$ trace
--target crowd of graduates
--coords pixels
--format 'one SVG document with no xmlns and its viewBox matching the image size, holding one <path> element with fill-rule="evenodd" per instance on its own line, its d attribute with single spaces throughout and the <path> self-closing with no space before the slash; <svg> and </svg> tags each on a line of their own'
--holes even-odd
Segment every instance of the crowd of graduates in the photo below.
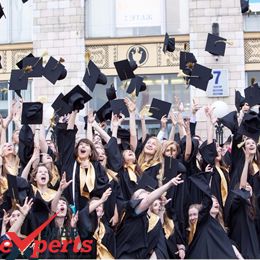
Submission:
<svg viewBox="0 0 260 260">
<path fill-rule="evenodd" d="M 10 239 L 7 232 L 16 232 L 21 239 L 25 237 L 56 213 L 56 217 L 52 221 L 40 234 L 37 239 L 46 241 L 72 239 L 80 241 L 93 240 L 91 252 L 74 252 L 70 246 L 68 252 L 53 253 L 47 250 L 40 254 L 38 258 L 95 258 L 99 259 L 128 258 L 180 258 L 223 258 L 260 258 L 260 162 L 259 129 L 249 132 L 247 127 L 246 114 L 259 118 L 259 113 L 252 112 L 246 102 L 241 103 L 238 111 L 221 119 L 214 118 L 214 108 L 210 106 L 200 108 L 196 102 L 192 103 L 190 119 L 183 118 L 183 107 L 180 102 L 170 111 L 169 120 L 165 115 L 161 119 L 161 128 L 156 136 L 149 135 L 146 128 L 146 113 L 139 113 L 134 100 L 125 97 L 124 101 L 129 113 L 129 120 L 122 114 L 112 114 L 110 121 L 97 122 L 94 112 L 88 110 L 85 138 L 78 140 L 76 120 L 79 111 L 75 110 L 66 116 L 58 117 L 52 127 L 52 136 L 46 138 L 46 129 L 41 124 L 21 125 L 20 118 L 23 104 L 19 101 L 14 102 L 7 118 L 1 120 L 0 193 L 1 241 Z M 225 142 L 219 143 L 213 138 L 217 119 L 230 128 L 232 134 Z M 207 140 L 202 140 L 196 129 L 196 112 L 202 108 L 207 118 Z M 6 142 L 6 129 L 10 122 L 16 126 L 10 142 Z M 141 136 L 137 135 L 136 119 L 139 115 L 141 120 Z M 77 230 L 75 236 L 62 232 L 62 228 Z M 167 134 L 167 124 L 171 124 L 171 133 Z M 1 258 L 8 256 L 1 251 Z M 33 250 L 33 244 L 28 248 Z M 82 245 L 78 243 L 79 250 Z"/>
</svg>

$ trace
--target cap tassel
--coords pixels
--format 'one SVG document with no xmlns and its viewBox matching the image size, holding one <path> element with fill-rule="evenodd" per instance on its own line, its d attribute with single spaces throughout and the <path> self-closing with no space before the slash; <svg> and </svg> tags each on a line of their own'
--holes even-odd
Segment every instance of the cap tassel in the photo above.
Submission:
<svg viewBox="0 0 260 260">
<path fill-rule="evenodd" d="M 241 149 L 245 144 L 245 141 L 240 142 L 238 145 L 237 143 L 237 148 Z"/>
<path fill-rule="evenodd" d="M 32 66 L 29 65 L 24 68 L 23 69 L 23 73 L 19 78 L 19 80 L 21 80 L 27 72 L 28 73 L 29 73 L 33 71 Z"/>
<path fill-rule="evenodd" d="M 148 105 L 144 105 L 140 112 L 138 113 L 142 116 L 152 116 L 152 114 L 153 113 L 149 112 L 150 108 L 150 105 L 146 104 Z"/>
<path fill-rule="evenodd" d="M 215 40 L 215 45 L 218 43 L 222 42 L 229 45 L 233 45 L 233 42 L 232 41 L 224 40 L 217 40 L 216 42 Z"/>
<path fill-rule="evenodd" d="M 52 71 L 56 69 L 58 65 L 66 61 L 65 60 L 65 59 L 61 57 L 60 58 L 59 60 L 54 67 L 53 66 Z"/>
</svg>

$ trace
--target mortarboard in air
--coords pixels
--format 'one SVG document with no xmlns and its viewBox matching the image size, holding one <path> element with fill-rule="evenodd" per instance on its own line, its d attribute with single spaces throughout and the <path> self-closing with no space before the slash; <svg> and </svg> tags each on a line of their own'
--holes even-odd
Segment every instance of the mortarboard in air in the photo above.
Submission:
<svg viewBox="0 0 260 260">
<path fill-rule="evenodd" d="M 140 94 L 138 93 L 146 90 L 146 85 L 143 81 L 144 78 L 139 76 L 135 76 L 135 78 L 131 79 L 130 83 L 128 87 L 127 92 L 128 93 L 130 94 L 135 93 L 135 96 L 137 96 Z"/>
<path fill-rule="evenodd" d="M 175 38 L 170 38 L 167 32 L 165 35 L 163 48 L 163 52 L 166 53 L 166 51 L 171 52 L 173 52 L 175 49 Z"/>
<path fill-rule="evenodd" d="M 23 70 L 12 70 L 11 73 L 10 81 L 9 86 L 9 90 L 14 90 L 15 92 L 20 98 L 21 96 L 21 90 L 26 90 L 27 88 L 28 80 L 27 73 Z"/>
<path fill-rule="evenodd" d="M 190 79 L 189 84 L 195 87 L 205 91 L 207 90 L 208 83 L 210 79 L 212 79 L 211 69 L 208 68 L 199 64 L 195 64 L 192 70 L 192 74 L 190 77 Z"/>
<path fill-rule="evenodd" d="M 124 101 L 124 99 L 114 99 L 116 100 L 111 100 L 110 103 L 111 108 L 112 112 L 116 115 L 120 115 L 121 112 L 126 118 L 129 117 L 129 112 L 127 107 Z"/>
<path fill-rule="evenodd" d="M 106 88 L 106 95 L 108 100 L 112 100 L 117 98 L 116 94 L 116 90 L 115 89 L 114 84 L 110 84 L 112 85 L 108 88 Z"/>
<path fill-rule="evenodd" d="M 208 35 L 205 50 L 213 55 L 220 56 L 224 56 L 225 54 L 225 50 L 227 41 L 226 39 L 213 34 L 208 33 Z"/>
<path fill-rule="evenodd" d="M 257 82 L 254 82 L 253 84 L 245 89 L 244 88 L 245 98 L 245 102 L 249 104 L 250 107 L 252 107 L 256 105 L 260 104 L 260 88 Z"/>
<path fill-rule="evenodd" d="M 95 64 L 93 61 L 89 60 L 85 73 L 83 79 L 83 81 L 90 90 L 91 91 L 93 92 L 96 84 L 100 84 L 104 85 L 107 84 L 107 79 L 106 77 Z"/>
<path fill-rule="evenodd" d="M 240 92 L 236 90 L 235 93 L 235 105 L 238 112 L 240 111 L 242 106 L 246 103 L 245 97 L 242 96 Z"/>
<path fill-rule="evenodd" d="M 57 80 L 61 80 L 65 78 L 67 74 L 67 71 L 62 63 L 64 62 L 64 59 L 62 58 L 59 59 L 59 61 L 52 57 L 50 57 L 47 63 L 44 68 L 43 72 L 43 76 L 47 79 L 53 84 L 55 85 L 55 84 Z"/>
<path fill-rule="evenodd" d="M 107 120 L 110 120 L 112 115 L 112 110 L 110 105 L 110 101 L 107 101 L 103 106 L 96 111 L 96 116 L 99 121 L 99 122 L 103 122 Z"/>
<path fill-rule="evenodd" d="M 185 52 L 181 51 L 180 54 L 180 61 L 179 65 L 181 70 L 182 70 L 186 69 L 190 62 L 192 64 L 197 63 L 197 61 L 193 53 L 188 52 L 184 51 Z"/>
<path fill-rule="evenodd" d="M 164 183 L 166 183 L 172 179 L 173 178 L 177 176 L 178 164 L 178 160 L 177 160 L 172 157 L 165 156 L 164 159 L 164 179 L 165 177 Z"/>
<path fill-rule="evenodd" d="M 206 141 L 200 146 L 199 151 L 203 159 L 207 164 L 214 165 L 215 163 L 215 159 L 217 155 L 216 143 L 214 142 L 207 144 L 207 141 Z"/>
<path fill-rule="evenodd" d="M 2 69 L 1 58 L 2 60 L 1 54 L 0 56 L 0 69 Z"/>
<path fill-rule="evenodd" d="M 35 56 L 31 53 L 29 54 L 22 59 L 18 62 L 17 61 L 16 65 L 19 69 L 23 69 L 23 63 L 24 59 L 28 58 L 32 58 Z"/>
<path fill-rule="evenodd" d="M 68 105 L 71 109 L 71 111 L 69 112 L 76 110 L 82 110 L 84 107 L 85 106 L 83 105 L 93 98 L 85 91 L 85 90 L 78 85 L 76 86 L 62 98 L 63 101 L 68 104 Z"/>
<path fill-rule="evenodd" d="M 245 13 L 249 11 L 249 0 L 240 0 L 241 9 L 241 13 Z"/>
<path fill-rule="evenodd" d="M 135 62 L 130 62 L 126 59 L 127 60 L 123 60 L 115 62 L 114 63 L 117 73 L 121 81 L 136 77 L 134 76 L 136 75 L 132 72 L 137 68 L 137 66 Z"/>
<path fill-rule="evenodd" d="M 24 124 L 42 124 L 43 114 L 43 104 L 39 102 L 25 102 L 23 103 L 22 112 L 22 118 L 21 123 Z"/>
<path fill-rule="evenodd" d="M 23 3 L 25 3 L 29 0 L 22 0 Z"/>
<path fill-rule="evenodd" d="M 67 103 L 62 100 L 62 99 L 64 96 L 61 92 L 59 95 L 52 104 L 53 105 L 51 105 L 55 112 L 58 116 L 62 116 L 67 114 L 71 112 L 71 108 Z"/>
<path fill-rule="evenodd" d="M 0 2 L 0 19 L 4 16 L 6 18 L 5 14 L 3 10 L 3 8 Z"/>
<path fill-rule="evenodd" d="M 171 103 L 154 98 L 153 98 L 149 111 L 152 115 L 149 117 L 157 118 L 155 119 L 161 120 L 161 119 L 165 114 L 167 118 L 171 107 Z"/>
<path fill-rule="evenodd" d="M 251 138 L 257 142 L 259 141 L 260 129 L 260 114 L 253 111 L 248 111 L 250 112 L 246 113 L 245 114 L 238 130 L 238 134 L 239 133 L 248 137 Z"/>
<path fill-rule="evenodd" d="M 218 119 L 218 121 L 224 125 L 226 127 L 231 130 L 232 133 L 234 133 L 238 128 L 237 111 L 233 111 L 229 113 L 223 117 Z"/>
<path fill-rule="evenodd" d="M 43 62 L 42 57 L 26 57 L 22 60 L 23 68 L 23 69 L 29 66 L 31 66 L 31 72 L 29 72 L 27 76 L 30 77 L 42 77 L 43 72 L 44 68 L 43 69 L 42 62 Z"/>
</svg>

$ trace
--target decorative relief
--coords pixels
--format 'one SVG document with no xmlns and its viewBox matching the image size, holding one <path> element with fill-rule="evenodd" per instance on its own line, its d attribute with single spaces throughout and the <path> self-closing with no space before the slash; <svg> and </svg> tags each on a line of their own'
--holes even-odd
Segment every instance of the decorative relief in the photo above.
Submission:
<svg viewBox="0 0 260 260">
<path fill-rule="evenodd" d="M 244 45 L 245 51 L 245 62 L 246 64 L 255 63 L 260 63 L 260 40 L 259 38 L 257 39 L 245 39 Z"/>
<path fill-rule="evenodd" d="M 98 67 L 103 68 L 108 68 L 108 46 L 89 46 L 85 49 L 88 50 L 90 50 L 91 55 L 91 59 Z"/>
</svg>

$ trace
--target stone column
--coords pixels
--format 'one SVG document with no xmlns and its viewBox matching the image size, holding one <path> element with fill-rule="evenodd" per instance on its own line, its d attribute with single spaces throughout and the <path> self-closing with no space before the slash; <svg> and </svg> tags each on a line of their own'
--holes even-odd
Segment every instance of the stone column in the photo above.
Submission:
<svg viewBox="0 0 260 260">
<path fill-rule="evenodd" d="M 54 56 L 58 61 L 61 56 L 65 59 L 64 64 L 67 70 L 67 75 L 64 80 L 58 81 L 54 85 L 43 77 L 39 79 L 34 79 L 34 100 L 37 100 L 38 96 L 47 96 L 48 101 L 44 106 L 45 111 L 44 115 L 49 118 L 51 112 L 50 105 L 61 91 L 65 95 L 70 89 L 78 84 L 85 89 L 84 83 L 82 81 L 85 70 L 85 64 L 84 55 L 85 51 L 84 12 L 84 0 L 54 0 L 50 1 L 46 0 L 34 0 L 34 8 L 33 13 L 34 17 L 33 26 L 33 49 L 34 55 L 41 55 L 46 51 L 48 52 L 48 56 Z M 48 123 L 45 118 L 45 124 L 49 124 Z"/>
<path fill-rule="evenodd" d="M 195 54 L 198 63 L 213 69 L 228 69 L 229 87 L 229 97 L 217 98 L 209 98 L 204 91 L 199 90 L 192 87 L 191 92 L 191 99 L 195 97 L 199 101 L 201 105 L 211 104 L 217 100 L 221 100 L 228 104 L 231 112 L 235 109 L 235 89 L 239 90 L 243 96 L 243 90 L 245 86 L 245 62 L 244 51 L 243 28 L 243 17 L 240 10 L 240 1 L 232 0 L 190 0 L 189 12 L 190 20 L 190 51 Z M 217 61 L 216 57 L 205 51 L 206 40 L 208 33 L 212 33 L 212 23 L 219 23 L 219 35 L 232 41 L 233 45 L 227 45 L 225 55 L 224 57 L 219 56 Z M 199 111 L 197 119 L 198 119 L 197 131 L 205 140 L 206 136 L 206 127 L 204 113 L 205 112 Z M 230 131 L 225 131 L 224 137 L 224 141 L 230 133 Z"/>
</svg>

